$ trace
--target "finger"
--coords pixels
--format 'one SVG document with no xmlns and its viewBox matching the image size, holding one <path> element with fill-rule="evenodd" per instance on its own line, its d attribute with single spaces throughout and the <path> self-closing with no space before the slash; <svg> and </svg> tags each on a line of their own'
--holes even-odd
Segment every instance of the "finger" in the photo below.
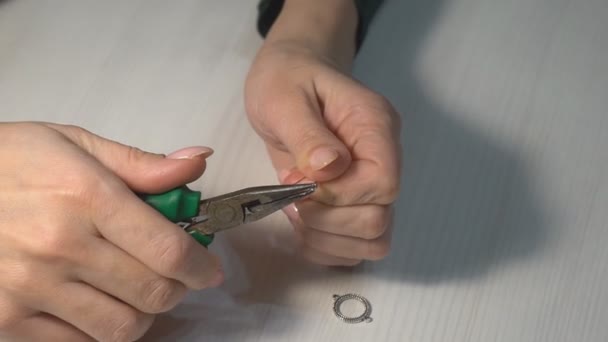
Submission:
<svg viewBox="0 0 608 342">
<path fill-rule="evenodd" d="M 88 255 L 84 257 L 90 262 L 75 270 L 76 276 L 86 283 L 98 289 L 115 297 L 141 311 L 147 313 L 158 313 L 168 311 L 177 305 L 187 293 L 187 288 L 181 283 L 173 279 L 162 277 L 120 249 L 102 239 L 92 240 L 88 249 Z"/>
<path fill-rule="evenodd" d="M 45 302 L 40 302 L 41 310 L 71 324 L 88 335 L 99 341 L 134 341 L 140 338 L 150 327 L 154 319 L 153 315 L 143 313 L 83 283 L 64 283 L 57 287 Z"/>
<path fill-rule="evenodd" d="M 353 259 L 380 260 L 387 256 L 390 248 L 390 237 L 388 232 L 376 239 L 372 240 L 366 240 L 358 238 L 348 237 L 328 233 L 309 228 L 296 225 L 296 233 L 303 244 L 307 247 L 323 253 L 343 258 Z"/>
<path fill-rule="evenodd" d="M 41 313 L 30 317 L 29 317 L 20 322 L 10 333 L 14 337 L 9 341 L 22 342 L 47 341 L 59 341 L 82 342 L 96 341 L 92 337 L 71 325 L 50 315 Z"/>
<path fill-rule="evenodd" d="M 187 148 L 177 151 L 167 156 L 145 152 L 136 148 L 118 143 L 98 136 L 79 127 L 54 124 L 46 124 L 50 127 L 60 132 L 74 143 L 86 151 L 123 180 L 131 189 L 138 192 L 155 193 L 166 191 L 191 182 L 197 179 L 203 174 L 206 164 L 205 159 L 213 153 L 212 149 L 200 146 Z"/>
<path fill-rule="evenodd" d="M 390 103 L 380 95 L 376 94 L 349 78 L 342 75 L 328 74 L 323 77 L 332 77 L 331 81 L 319 81 L 320 92 L 326 95 L 326 106 L 325 111 L 335 115 L 328 116 L 335 122 L 329 124 L 336 127 L 335 134 L 350 148 L 353 161 L 346 173 L 340 177 L 324 183 L 322 188 L 314 196 L 327 204 L 340 205 L 371 203 L 385 205 L 393 202 L 398 194 L 400 179 L 401 151 L 400 140 L 400 117 Z M 325 88 L 328 84 L 332 84 L 332 88 Z"/>
<path fill-rule="evenodd" d="M 282 171 L 287 172 L 287 170 L 296 169 L 295 162 L 293 158 L 290 153 L 274 148 L 271 144 L 266 144 L 266 149 L 271 161 L 274 168 L 277 172 L 277 178 L 281 179 L 278 173 Z"/>
<path fill-rule="evenodd" d="M 300 244 L 298 250 L 300 254 L 308 261 L 319 265 L 330 266 L 354 266 L 359 264 L 363 261 L 360 259 L 352 259 L 339 257 L 332 255 L 330 255 L 309 247 L 303 244 Z"/>
<path fill-rule="evenodd" d="M 372 162 L 365 160 L 355 160 L 351 164 L 348 170 L 341 176 L 334 180 L 318 184 L 317 188 L 310 198 L 319 202 L 332 206 L 350 206 L 370 204 L 385 206 L 394 203 L 399 193 L 399 175 L 396 175 L 390 171 L 384 171 Z M 292 184 L 313 181 L 296 169 L 289 170 L 278 170 L 278 176 L 282 184 Z M 392 171 L 398 173 L 398 169 Z"/>
<path fill-rule="evenodd" d="M 394 203 L 399 194 L 400 182 L 400 172 L 396 162 L 397 158 L 393 157 L 387 157 L 385 161 L 375 161 L 359 159 L 352 162 L 348 170 L 340 177 L 329 182 L 321 183 L 311 198 L 330 205 L 338 206 L 366 204 L 388 205 Z M 378 143 L 378 149 L 391 149 L 388 147 L 383 147 Z M 368 142 L 373 139 L 367 139 Z"/>
<path fill-rule="evenodd" d="M 100 203 L 95 207 L 103 208 L 103 212 L 95 212 L 93 218 L 94 223 L 103 237 L 135 258 L 152 270 L 162 276 L 179 281 L 192 289 L 200 289 L 218 285 L 223 279 L 223 275 L 218 258 L 213 255 L 204 247 L 178 226 L 170 222 L 128 190 L 115 191 L 112 198 L 105 200 L 99 199 L 105 203 Z"/>
<path fill-rule="evenodd" d="M 175 225 L 142 201 L 107 169 L 99 169 L 102 181 L 89 184 L 90 207 L 95 209 L 89 214 L 101 235 L 160 275 L 180 281 L 190 288 L 199 289 L 221 282 L 222 277 L 218 260 Z M 84 130 L 69 126 L 51 125 L 87 151 L 107 164 L 123 177 L 135 179 L 130 186 L 147 187 L 147 190 L 162 189 L 166 190 L 167 185 L 181 185 L 186 178 L 186 173 L 175 172 L 171 174 L 172 170 L 196 170 L 196 164 L 205 165 L 201 158 L 177 160 L 166 160 L 162 156 L 147 154 L 96 136 Z M 180 166 L 165 168 L 160 178 L 172 179 L 168 181 L 160 180 L 156 183 L 152 184 L 156 177 L 146 177 L 137 171 L 155 167 L 155 161 L 162 165 L 169 163 Z M 137 184 L 140 175 L 143 180 Z"/>
<path fill-rule="evenodd" d="M 265 113 L 262 128 L 258 128 L 259 133 L 275 148 L 286 150 L 292 155 L 298 168 L 309 177 L 319 181 L 324 181 L 338 177 L 347 169 L 351 159 L 350 152 L 344 144 L 328 127 L 322 115 L 322 111 L 316 99 L 311 99 L 309 93 L 314 93 L 314 89 L 304 91 L 298 90 L 281 95 L 282 100 Z"/>
<path fill-rule="evenodd" d="M 351 77 L 340 73 L 331 72 L 329 73 L 320 73 L 318 81 L 315 85 L 319 93 L 323 96 L 326 110 L 335 114 L 327 118 L 331 127 L 339 127 L 340 123 L 352 119 L 352 115 L 356 116 L 356 122 L 368 124 L 371 120 L 374 122 L 383 122 L 389 126 L 389 132 L 396 141 L 401 133 L 401 122 L 400 117 L 390 102 L 384 97 L 372 91 L 356 80 Z M 379 119 L 376 114 L 382 115 Z"/>
<path fill-rule="evenodd" d="M 355 237 L 368 240 L 373 240 L 383 235 L 387 229 L 390 221 L 391 210 L 388 206 L 372 205 L 362 205 L 343 207 L 337 207 L 329 206 L 319 202 L 311 200 L 307 200 L 296 203 L 294 207 L 285 209 L 289 211 L 297 211 L 286 213 L 291 217 L 298 215 L 304 225 L 317 230 L 337 235 Z"/>
</svg>

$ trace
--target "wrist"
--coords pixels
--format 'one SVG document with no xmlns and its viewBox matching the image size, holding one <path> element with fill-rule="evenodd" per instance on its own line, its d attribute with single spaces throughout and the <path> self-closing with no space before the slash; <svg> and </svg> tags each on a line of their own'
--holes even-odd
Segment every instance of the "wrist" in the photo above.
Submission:
<svg viewBox="0 0 608 342">
<path fill-rule="evenodd" d="M 286 0 L 281 13 L 275 22 L 266 38 L 265 47 L 288 47 L 292 49 L 301 49 L 315 54 L 324 59 L 328 59 L 342 70 L 349 70 L 351 66 L 356 50 L 356 35 L 358 16 L 354 0 Z"/>
</svg>

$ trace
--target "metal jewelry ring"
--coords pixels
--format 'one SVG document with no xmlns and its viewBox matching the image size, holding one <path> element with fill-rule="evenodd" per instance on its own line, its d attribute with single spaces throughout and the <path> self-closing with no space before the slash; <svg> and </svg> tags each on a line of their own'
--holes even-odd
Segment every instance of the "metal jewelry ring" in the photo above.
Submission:
<svg viewBox="0 0 608 342">
<path fill-rule="evenodd" d="M 370 302 L 365 298 L 359 295 L 355 294 L 351 294 L 339 295 L 335 294 L 333 297 L 335 301 L 333 308 L 335 315 L 344 322 L 352 324 L 364 322 L 371 323 L 374 320 L 370 317 L 372 310 L 372 306 Z M 365 311 L 361 315 L 354 317 L 349 317 L 343 314 L 341 310 L 341 306 L 344 302 L 349 300 L 355 300 L 361 302 L 365 307 Z"/>
</svg>

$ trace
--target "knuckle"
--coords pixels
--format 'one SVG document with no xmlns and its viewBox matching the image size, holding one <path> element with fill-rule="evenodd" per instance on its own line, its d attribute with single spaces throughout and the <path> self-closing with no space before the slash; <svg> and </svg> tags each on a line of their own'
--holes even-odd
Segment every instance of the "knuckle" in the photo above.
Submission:
<svg viewBox="0 0 608 342">
<path fill-rule="evenodd" d="M 144 282 L 144 288 L 142 292 L 144 297 L 143 300 L 143 306 L 147 309 L 143 310 L 150 313 L 158 313 L 167 311 L 173 308 L 176 304 L 176 297 L 178 290 L 178 286 L 171 280 L 164 278 L 154 278 L 154 279 Z"/>
<path fill-rule="evenodd" d="M 111 320 L 109 321 L 107 329 L 101 329 L 101 336 L 106 336 L 102 340 L 117 342 L 128 342 L 137 340 L 144 334 L 148 327 L 150 319 L 148 315 L 136 311 L 132 309 L 126 309 L 122 312 L 113 314 Z"/>
<path fill-rule="evenodd" d="M 359 101 L 354 102 L 350 108 L 351 112 L 356 113 L 364 114 L 364 113 L 370 117 L 376 117 L 378 113 L 395 113 L 394 108 L 388 99 L 384 96 L 375 92 L 368 91 L 364 95 L 359 98 Z M 375 115 L 370 115 L 371 111 Z"/>
<path fill-rule="evenodd" d="M 400 189 L 399 178 L 396 176 L 388 176 L 386 177 L 379 177 L 376 181 L 376 189 L 378 189 L 378 203 L 386 205 L 393 203 L 397 198 L 399 194 L 399 187 Z"/>
<path fill-rule="evenodd" d="M 377 94 L 375 94 L 373 98 L 375 103 L 374 107 L 378 109 L 380 111 L 384 113 L 390 113 L 394 112 L 393 106 L 387 98 L 381 95 Z"/>
<path fill-rule="evenodd" d="M 170 234 L 161 238 L 160 237 L 156 244 L 158 267 L 163 275 L 170 276 L 180 273 L 187 263 L 187 259 L 190 252 L 190 247 L 187 240 L 182 238 L 176 234 Z"/>
<path fill-rule="evenodd" d="M 369 209 L 363 218 L 361 227 L 363 228 L 361 232 L 361 236 L 363 239 L 370 240 L 376 239 L 383 235 L 386 232 L 388 223 L 387 212 L 385 208 L 377 206 Z"/>
<path fill-rule="evenodd" d="M 29 263 L 19 263 L 11 266 L 6 275 L 6 282 L 8 289 L 26 295 L 36 293 L 40 290 L 36 285 L 40 283 L 41 272 L 33 264 L 28 262 Z"/>
<path fill-rule="evenodd" d="M 30 253 L 40 260 L 51 262 L 56 265 L 60 263 L 68 263 L 73 261 L 77 261 L 82 253 L 83 246 L 75 241 L 79 237 L 73 234 L 69 234 L 67 227 L 67 223 L 59 223 L 50 225 L 45 228 L 41 227 L 35 239 L 31 239 L 28 243 L 30 248 Z"/>
<path fill-rule="evenodd" d="M 388 133 L 394 139 L 398 139 L 401 131 L 402 123 L 401 117 L 388 99 L 378 94 L 373 93 L 368 97 L 364 98 L 364 102 L 355 104 L 351 107 L 350 111 L 353 116 L 354 120 L 358 122 L 360 127 L 365 128 L 369 134 L 379 134 L 382 136 Z"/>
<path fill-rule="evenodd" d="M 97 146 L 96 136 L 89 131 L 79 126 L 73 125 L 67 124 L 69 125 L 59 125 L 62 129 L 61 131 L 74 141 L 79 142 L 77 143 L 82 146 L 87 150 L 93 152 Z"/>
<path fill-rule="evenodd" d="M 57 187 L 52 191 L 45 194 L 46 200 L 59 208 L 58 212 L 73 212 L 87 210 L 95 207 L 96 200 L 109 198 L 114 189 L 104 174 L 99 172 L 86 163 L 79 161 L 70 164 L 70 168 L 57 176 L 56 183 L 62 185 Z"/>
<path fill-rule="evenodd" d="M 89 131 L 79 126 L 71 124 L 58 124 L 58 126 L 62 127 L 67 131 L 68 131 L 72 134 L 79 136 L 83 136 L 88 135 L 91 133 Z"/>
<path fill-rule="evenodd" d="M 386 239 L 381 239 L 368 242 L 368 260 L 380 260 L 385 258 L 389 254 L 390 250 L 390 241 Z"/>
<path fill-rule="evenodd" d="M 51 123 L 53 124 L 46 123 L 44 125 L 53 129 L 68 137 L 70 139 L 74 141 L 83 142 L 87 142 L 91 133 L 87 130 L 79 126 L 71 124 L 63 124 Z"/>
<path fill-rule="evenodd" d="M 64 232 L 63 230 L 58 227 L 53 228 L 55 229 L 48 229 L 44 231 L 44 234 L 40 234 L 37 238 L 38 239 L 36 248 L 39 252 L 39 256 L 43 256 L 48 257 L 54 259 L 60 258 L 65 251 L 68 244 L 66 239 L 69 239 L 69 235 Z"/>
<path fill-rule="evenodd" d="M 85 129 L 81 127 L 75 125 L 65 124 L 52 124 L 57 129 L 64 135 L 88 151 L 94 153 L 97 147 L 97 136 Z"/>
<path fill-rule="evenodd" d="M 296 146 L 311 146 L 318 143 L 321 139 L 325 138 L 324 135 L 324 131 L 319 129 L 319 127 L 305 127 L 298 131 L 294 138 Z"/>
<path fill-rule="evenodd" d="M 73 177 L 71 197 L 75 200 L 82 203 L 90 203 L 91 199 L 97 196 L 100 196 L 109 190 L 108 182 L 103 175 L 94 172 L 90 172 L 86 166 L 82 166 Z"/>
<path fill-rule="evenodd" d="M 147 156 L 146 152 L 136 147 L 131 146 L 127 146 L 127 152 L 126 154 L 129 165 L 140 165 L 140 161 Z"/>
</svg>

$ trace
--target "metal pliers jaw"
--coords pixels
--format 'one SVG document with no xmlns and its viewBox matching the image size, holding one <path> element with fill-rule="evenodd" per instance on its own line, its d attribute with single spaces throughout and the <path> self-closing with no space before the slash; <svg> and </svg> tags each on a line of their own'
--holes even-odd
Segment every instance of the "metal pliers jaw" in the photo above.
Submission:
<svg viewBox="0 0 608 342">
<path fill-rule="evenodd" d="M 266 186 L 249 188 L 200 201 L 200 210 L 199 215 L 178 223 L 187 232 L 196 232 L 208 235 L 246 223 L 256 221 L 273 213 L 292 203 L 313 193 L 317 187 L 316 183 L 305 184 Z"/>
</svg>

